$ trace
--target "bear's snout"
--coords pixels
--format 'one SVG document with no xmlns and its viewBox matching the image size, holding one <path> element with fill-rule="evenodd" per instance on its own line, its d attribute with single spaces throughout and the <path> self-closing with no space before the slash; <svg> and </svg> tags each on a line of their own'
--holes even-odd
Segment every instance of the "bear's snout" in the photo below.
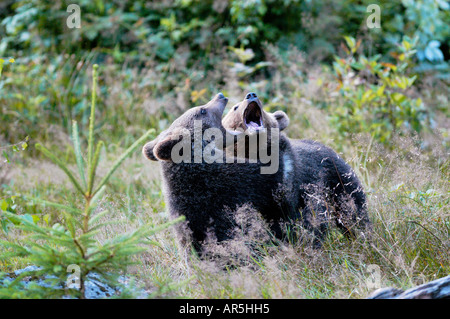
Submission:
<svg viewBox="0 0 450 319">
<path fill-rule="evenodd" d="M 255 93 L 251 92 L 247 94 L 245 98 L 245 99 L 250 100 L 248 99 L 253 99 L 257 98 L 257 95 Z"/>
</svg>

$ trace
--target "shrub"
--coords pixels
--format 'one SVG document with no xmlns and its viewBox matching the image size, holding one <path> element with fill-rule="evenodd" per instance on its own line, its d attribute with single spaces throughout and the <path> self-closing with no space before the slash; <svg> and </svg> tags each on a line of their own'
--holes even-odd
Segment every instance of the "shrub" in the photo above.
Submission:
<svg viewBox="0 0 450 319">
<path fill-rule="evenodd" d="M 416 79 L 416 75 L 411 75 L 412 64 L 411 57 L 416 52 L 414 48 L 415 42 L 405 37 L 398 47 L 398 51 L 393 53 L 394 63 L 380 62 L 381 54 L 368 58 L 357 52 L 361 42 L 351 37 L 346 37 L 346 58 L 336 57 L 333 67 L 338 83 L 339 96 L 337 100 L 338 104 L 333 111 L 332 122 L 345 137 L 349 132 L 356 133 L 364 132 L 371 135 L 377 140 L 385 143 L 389 142 L 392 135 L 397 132 L 420 132 L 426 128 L 430 127 L 430 115 L 420 98 L 413 98 L 408 95 Z"/>
</svg>

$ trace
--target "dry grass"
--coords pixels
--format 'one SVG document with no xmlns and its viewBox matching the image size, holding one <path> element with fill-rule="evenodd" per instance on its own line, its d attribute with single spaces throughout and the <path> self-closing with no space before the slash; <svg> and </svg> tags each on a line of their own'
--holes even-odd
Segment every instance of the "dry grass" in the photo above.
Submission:
<svg viewBox="0 0 450 319">
<path fill-rule="evenodd" d="M 211 258 L 201 261 L 179 248 L 172 229 L 155 235 L 147 251 L 138 258 L 136 266 L 128 269 L 128 273 L 136 276 L 151 292 L 161 292 L 167 296 L 183 296 L 195 298 L 364 298 L 377 287 L 392 286 L 405 288 L 444 276 L 449 273 L 450 263 L 448 252 L 450 246 L 449 233 L 450 228 L 447 159 L 439 143 L 428 153 L 421 152 L 413 139 L 402 138 L 397 141 L 399 147 L 389 153 L 383 146 L 375 145 L 368 151 L 363 149 L 362 153 L 369 155 L 362 162 L 358 153 L 366 141 L 355 142 L 354 155 L 350 161 L 355 168 L 359 168 L 359 175 L 364 177 L 369 203 L 369 212 L 374 228 L 370 241 L 349 242 L 337 232 L 331 232 L 321 250 L 315 250 L 305 241 L 291 245 L 284 243 L 277 245 L 267 244 L 264 225 L 246 209 L 242 210 L 243 223 L 248 226 L 234 241 L 226 244 L 210 246 Z M 145 222 L 161 223 L 167 220 L 157 165 L 146 161 L 137 154 L 126 163 L 113 181 L 111 189 L 101 205 L 112 210 L 118 222 L 105 228 L 98 238 L 100 242 L 117 234 L 131 231 Z M 55 197 L 71 192 L 53 166 L 46 163 L 33 161 L 26 167 L 12 170 L 8 176 L 15 181 L 16 189 L 26 193 L 40 187 L 40 192 L 55 188 L 56 184 L 63 189 Z M 380 270 L 379 282 L 374 282 L 369 272 L 372 268 Z M 51 183 L 46 183 L 42 176 L 52 176 Z M 20 241 L 20 234 L 13 233 L 9 235 Z M 174 284 L 189 281 L 180 286 Z M 24 267 L 18 264 L 11 268 Z"/>
</svg>

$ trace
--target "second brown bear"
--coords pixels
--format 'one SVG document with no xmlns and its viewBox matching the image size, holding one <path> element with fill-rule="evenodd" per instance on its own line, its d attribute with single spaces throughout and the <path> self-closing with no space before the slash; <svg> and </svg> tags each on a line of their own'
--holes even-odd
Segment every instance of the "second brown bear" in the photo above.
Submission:
<svg viewBox="0 0 450 319">
<path fill-rule="evenodd" d="M 282 158 L 283 166 L 291 169 L 293 176 L 291 188 L 286 191 L 299 196 L 294 201 L 304 227 L 314 232 L 316 236 L 316 244 L 320 246 L 320 240 L 324 237 L 331 220 L 346 236 L 353 237 L 360 234 L 365 235 L 370 226 L 367 210 L 366 197 L 361 183 L 352 168 L 332 149 L 316 141 L 289 139 L 283 135 L 281 136 L 289 141 L 293 154 L 288 158 Z M 258 145 L 252 149 L 261 149 L 272 137 L 272 130 L 283 130 L 288 126 L 289 120 L 286 114 L 281 111 L 270 113 L 264 111 L 262 104 L 255 93 L 248 93 L 243 101 L 233 107 L 222 120 L 223 125 L 227 130 L 245 131 L 245 138 L 241 138 L 236 141 L 235 152 L 240 148 L 244 148 L 246 157 L 256 156 L 251 151 L 251 145 L 247 145 L 257 136 Z"/>
</svg>

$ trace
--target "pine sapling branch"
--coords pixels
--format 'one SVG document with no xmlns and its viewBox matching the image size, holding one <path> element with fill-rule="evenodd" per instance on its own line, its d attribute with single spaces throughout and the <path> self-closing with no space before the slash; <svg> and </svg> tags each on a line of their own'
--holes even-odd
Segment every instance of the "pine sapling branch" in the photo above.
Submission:
<svg viewBox="0 0 450 319">
<path fill-rule="evenodd" d="M 40 144 L 36 144 L 36 149 L 40 150 L 41 152 L 57 165 L 64 171 L 69 178 L 72 183 L 78 191 L 80 191 L 84 196 L 84 192 L 82 188 L 76 179 L 70 171 L 62 161 L 60 160 L 48 150 L 43 146 Z"/>
<path fill-rule="evenodd" d="M 97 145 L 92 164 L 90 168 L 89 175 L 89 179 L 87 192 L 87 196 L 92 197 L 92 191 L 95 178 L 96 170 L 96 169 L 98 165 L 101 148 L 102 148 L 104 144 L 101 140 Z"/>
<path fill-rule="evenodd" d="M 79 170 L 79 173 L 84 190 L 85 189 L 87 189 L 87 185 L 85 175 L 84 163 L 81 151 L 81 149 L 79 137 L 78 126 L 76 121 L 73 121 L 72 136 L 77 165 Z"/>
<path fill-rule="evenodd" d="M 93 67 L 92 76 L 92 88 L 91 107 L 89 128 L 88 147 L 88 168 L 90 172 L 93 163 L 93 159 L 94 137 L 93 137 L 95 118 L 96 96 L 97 81 L 98 79 L 97 69 L 98 71 L 98 65 L 94 63 Z"/>
</svg>

